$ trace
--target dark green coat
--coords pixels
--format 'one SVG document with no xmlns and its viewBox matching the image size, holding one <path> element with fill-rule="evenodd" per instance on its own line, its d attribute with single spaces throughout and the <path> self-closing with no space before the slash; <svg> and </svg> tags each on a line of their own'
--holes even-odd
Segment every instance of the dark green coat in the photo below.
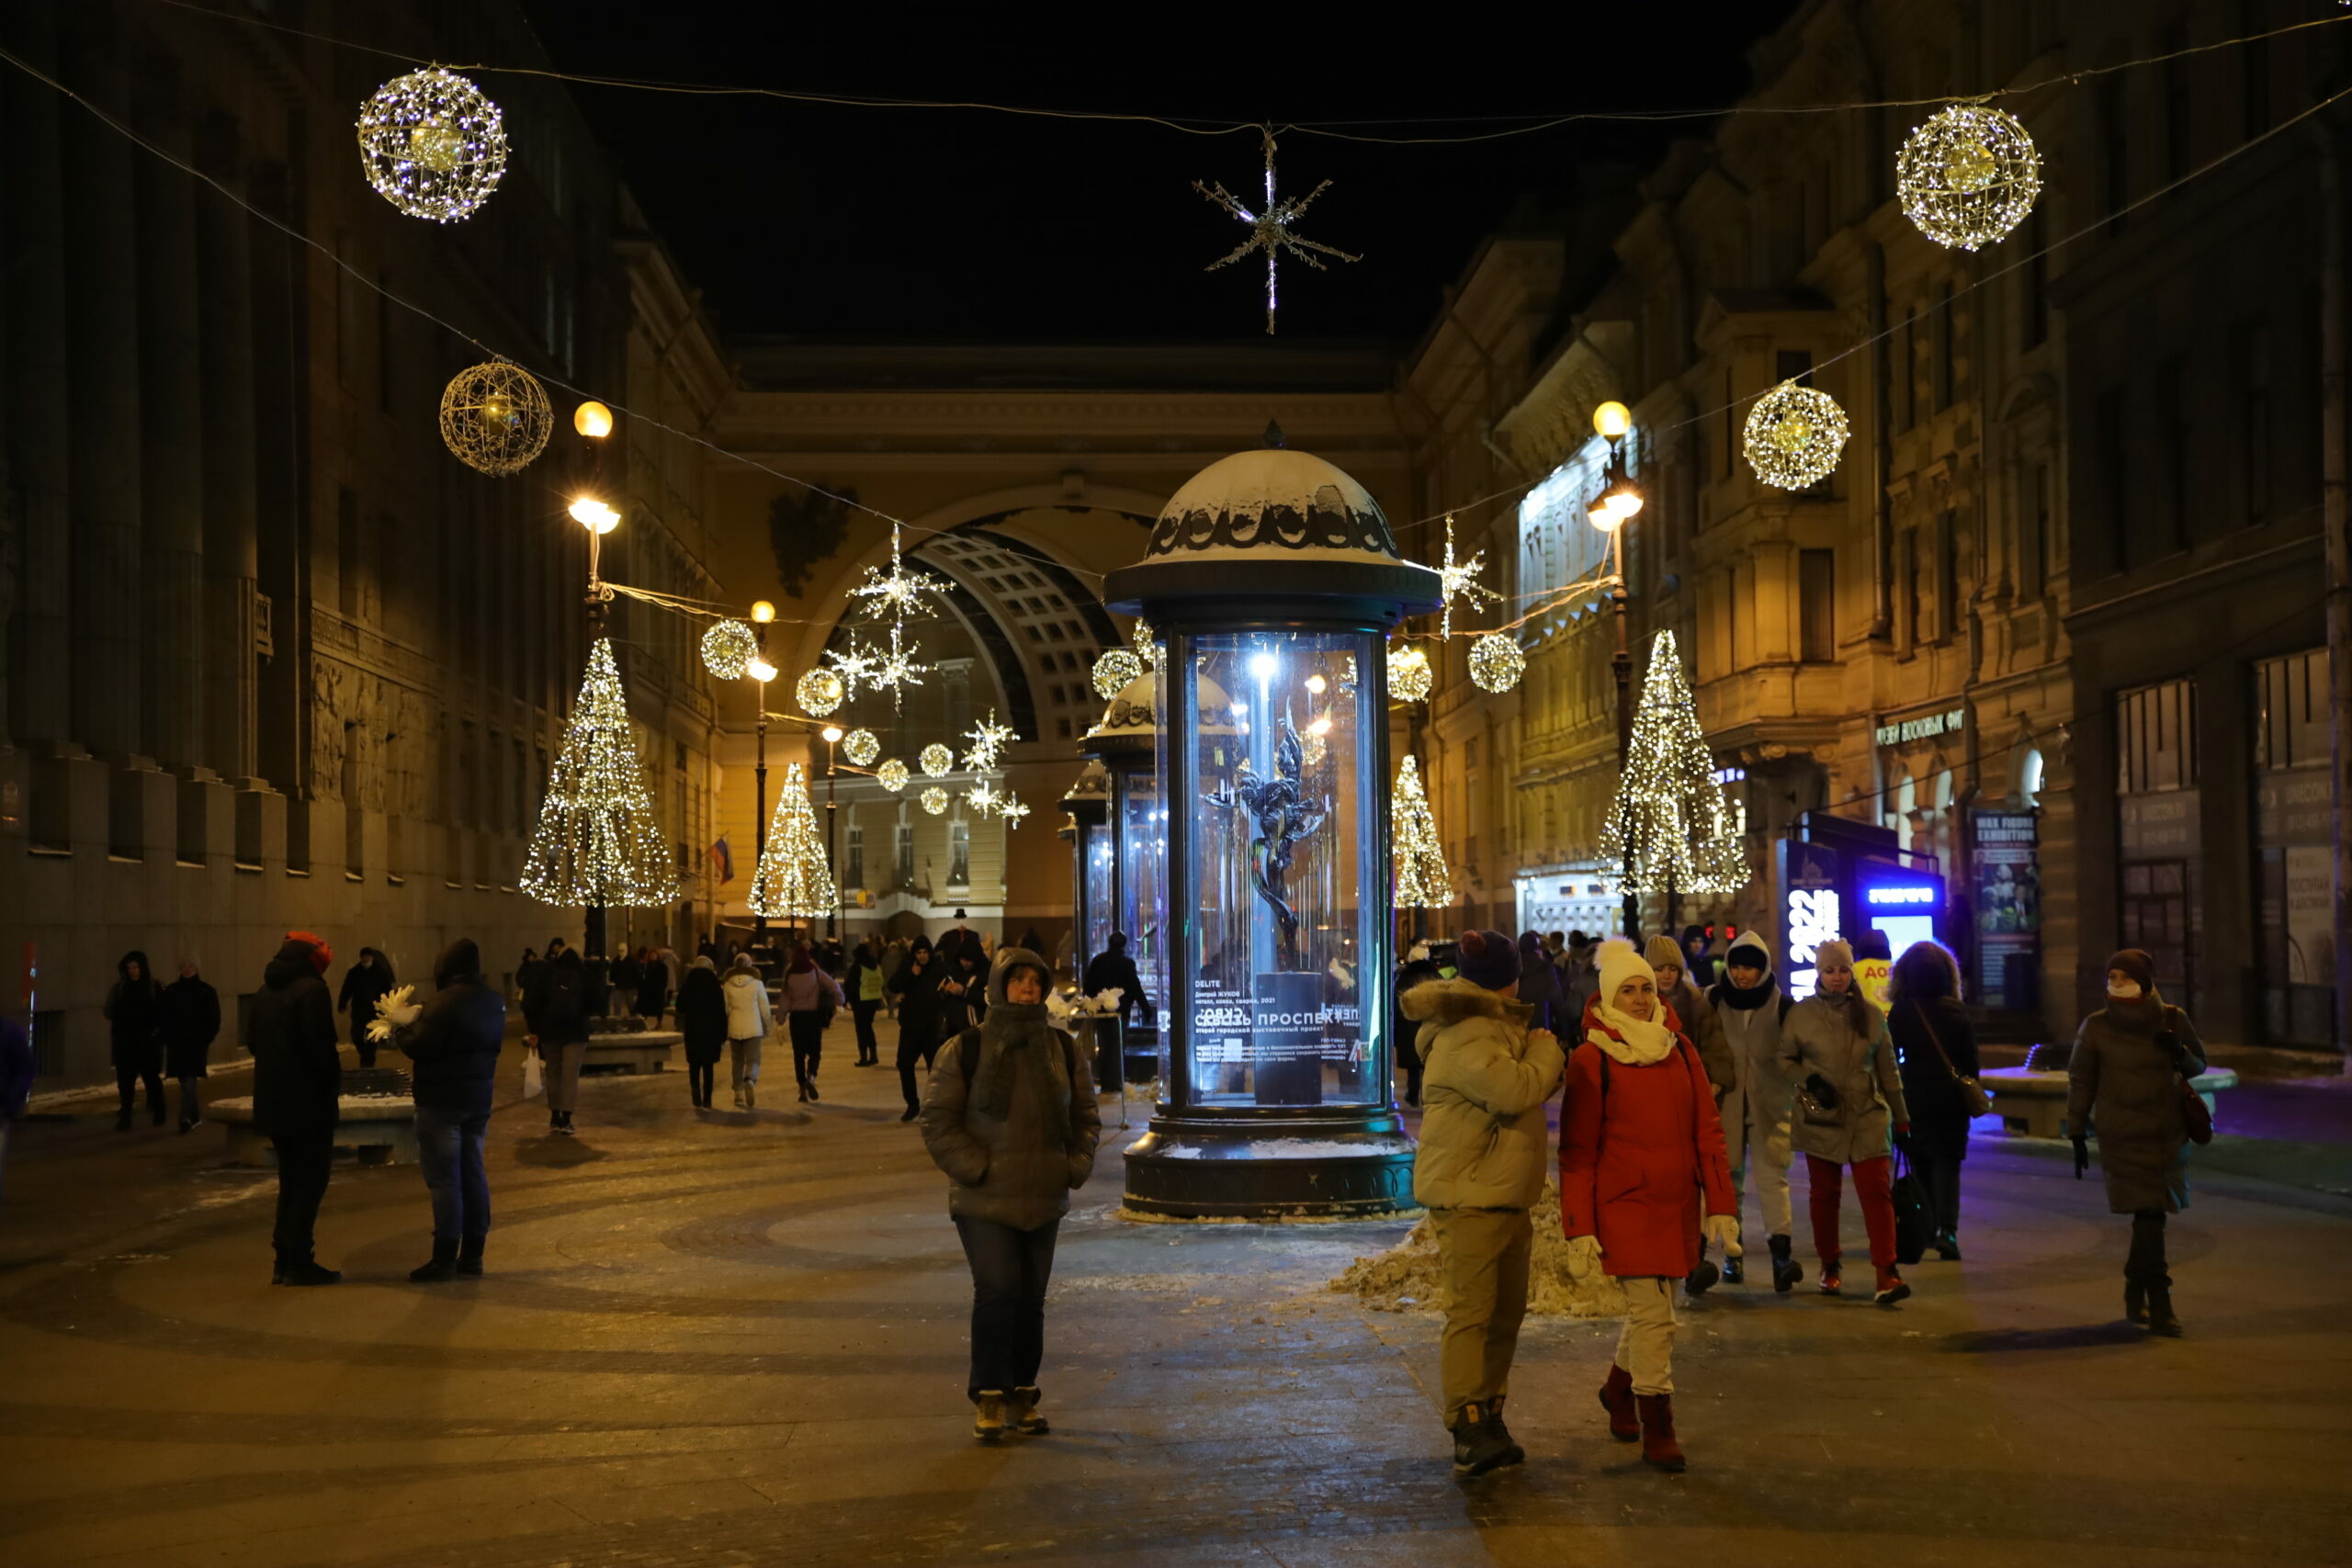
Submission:
<svg viewBox="0 0 2352 1568">
<path fill-rule="evenodd" d="M 2189 1205 L 2184 1155 L 2188 1138 L 2179 1096 L 2177 1058 L 2157 1041 L 2156 1010 L 2109 1008 L 2094 1012 L 2082 1021 L 2068 1067 L 2070 1089 L 2066 1122 L 2068 1133 L 2095 1134 L 2112 1213 L 2179 1212 Z M 2207 1057 L 2186 1013 L 2165 1005 L 2159 1015 L 2177 1038 L 2191 1077 L 2205 1070 Z M 2146 1010 L 2144 1020 L 2130 1016 L 2133 1010 Z"/>
</svg>

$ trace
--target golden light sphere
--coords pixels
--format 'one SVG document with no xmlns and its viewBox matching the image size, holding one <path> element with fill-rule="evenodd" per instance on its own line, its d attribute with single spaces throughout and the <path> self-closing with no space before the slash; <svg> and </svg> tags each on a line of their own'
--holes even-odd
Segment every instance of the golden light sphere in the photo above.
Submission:
<svg viewBox="0 0 2352 1568">
<path fill-rule="evenodd" d="M 1848 420 L 1836 401 L 1826 393 L 1790 380 L 1767 392 L 1752 408 L 1744 430 L 1745 454 L 1758 479 L 1782 490 L 1802 490 L 1817 482 L 1834 471 L 1849 434 Z"/>
<path fill-rule="evenodd" d="M 906 764 L 898 759 L 891 759 L 881 762 L 876 773 L 876 780 L 886 789 L 893 793 L 902 790 L 910 780 L 911 774 Z"/>
<path fill-rule="evenodd" d="M 947 791 L 934 784 L 924 789 L 920 795 L 921 805 L 927 813 L 935 816 L 944 814 L 949 808 L 950 797 Z"/>
<path fill-rule="evenodd" d="M 740 620 L 725 619 L 714 624 L 704 635 L 700 642 L 700 651 L 707 669 L 720 681 L 742 678 L 758 650 L 756 636 L 749 626 Z"/>
<path fill-rule="evenodd" d="M 955 761 L 953 750 L 944 744 L 934 742 L 925 747 L 919 754 L 918 762 L 925 776 L 935 779 L 947 777 L 953 771 Z"/>
<path fill-rule="evenodd" d="M 1497 694 L 1508 692 L 1517 685 L 1524 672 L 1526 659 L 1516 642 L 1508 633 L 1498 631 L 1480 637 L 1473 645 L 1468 660 L 1471 678 L 1482 690 Z"/>
<path fill-rule="evenodd" d="M 862 766 L 871 765 L 879 754 L 879 740 L 869 729 L 859 728 L 849 732 L 844 740 L 844 753 L 854 765 Z"/>
<path fill-rule="evenodd" d="M 795 684 L 795 699 L 803 711 L 814 716 L 823 716 L 831 714 L 840 706 L 845 696 L 845 686 L 841 677 L 831 669 L 817 668 L 805 672 Z"/>
<path fill-rule="evenodd" d="M 744 672 L 763 685 L 775 680 L 780 673 L 778 668 L 764 659 L 754 656 L 747 665 Z"/>
<path fill-rule="evenodd" d="M 1386 657 L 1387 679 L 1391 696 L 1399 701 L 1416 702 L 1427 699 L 1433 686 L 1433 673 L 1426 654 L 1418 647 L 1410 645 L 1391 645 Z"/>
<path fill-rule="evenodd" d="M 1623 403 L 1612 400 L 1602 402 L 1594 411 L 1593 423 L 1596 433 L 1606 438 L 1613 440 L 1625 434 L 1630 428 L 1631 418 L 1629 409 Z"/>
<path fill-rule="evenodd" d="M 1093 664 L 1091 681 L 1096 694 L 1107 701 L 1114 697 L 1144 673 L 1143 660 L 1136 654 L 1124 647 L 1105 650 Z"/>
<path fill-rule="evenodd" d="M 518 367 L 503 361 L 492 361 L 463 369 L 446 385 L 439 415 L 440 433 L 452 454 L 477 470 L 496 477 L 511 476 L 530 464 L 542 452 L 551 432 L 552 415 L 547 396 L 537 380 Z"/>
<path fill-rule="evenodd" d="M 362 107 L 356 129 L 364 172 L 373 188 L 406 215 L 443 223 L 464 220 L 488 199 L 502 180 L 508 152 L 501 109 L 466 78 L 436 66 L 387 81 Z"/>
<path fill-rule="evenodd" d="M 591 400 L 582 403 L 576 408 L 573 418 L 574 430 L 584 438 L 600 439 L 609 435 L 615 424 L 611 410 L 601 402 Z"/>
<path fill-rule="evenodd" d="M 2041 190 L 2038 152 L 2021 122 L 2007 112 L 1977 105 L 1954 104 L 1939 111 L 1914 130 L 1897 155 L 1897 190 L 1905 213 L 1924 235 L 1940 245 L 1972 251 L 2007 237 L 2030 211 Z"/>
<path fill-rule="evenodd" d="M 775 608 L 772 603 L 764 600 L 754 602 L 751 611 L 751 619 L 756 624 L 769 624 L 775 620 L 776 614 Z"/>
</svg>

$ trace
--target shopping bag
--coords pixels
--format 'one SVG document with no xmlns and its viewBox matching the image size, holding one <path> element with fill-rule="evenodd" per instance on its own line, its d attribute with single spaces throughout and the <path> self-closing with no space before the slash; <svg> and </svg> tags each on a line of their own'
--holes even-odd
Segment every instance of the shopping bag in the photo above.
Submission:
<svg viewBox="0 0 2352 1568">
<path fill-rule="evenodd" d="M 1896 1174 L 1892 1184 L 1891 1197 L 1895 1217 L 1897 1261 L 1903 1265 L 1917 1264 L 1928 1246 L 1931 1228 L 1926 1186 L 1913 1168 L 1908 1156 L 1898 1152 L 1896 1158 Z"/>
<path fill-rule="evenodd" d="M 536 1051 L 526 1051 L 523 1065 L 523 1094 L 526 1099 L 539 1098 L 545 1091 L 542 1062 Z"/>
</svg>

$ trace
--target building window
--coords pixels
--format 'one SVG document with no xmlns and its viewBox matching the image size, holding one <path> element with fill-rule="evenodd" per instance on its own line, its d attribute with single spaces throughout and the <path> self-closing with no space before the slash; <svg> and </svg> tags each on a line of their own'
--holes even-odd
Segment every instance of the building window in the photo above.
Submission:
<svg viewBox="0 0 2352 1568">
<path fill-rule="evenodd" d="M 1835 613 L 1835 551 L 1826 549 L 1800 550 L 1800 659 L 1807 662 L 1828 662 L 1836 660 Z"/>
<path fill-rule="evenodd" d="M 1935 564 L 1936 634 L 1939 640 L 1950 640 L 1957 632 L 1960 615 L 1961 587 L 1958 570 L 1956 513 L 1945 511 L 1937 520 L 1935 539 L 1937 557 Z"/>
<path fill-rule="evenodd" d="M 2103 543 L 2112 570 L 2125 570 L 2134 562 L 2128 525 L 2130 467 L 2125 434 L 2125 390 L 2120 387 L 2107 389 L 2098 396 L 2094 411 L 2095 479 L 2099 492 L 2096 511 L 2108 536 Z"/>
<path fill-rule="evenodd" d="M 2054 568 L 2052 559 L 2052 476 L 2048 463 L 2035 464 L 2024 476 L 2024 490 L 2020 499 L 2018 553 L 2018 591 L 2021 598 L 2039 598 L 2044 595 Z"/>
<path fill-rule="evenodd" d="M 2230 348 L 2238 427 L 2239 522 L 2252 527 L 2269 519 L 2271 480 L 2269 452 L 2270 400 L 2270 354 L 2267 323 L 2256 321 L 2239 324 L 2230 332 Z"/>
<path fill-rule="evenodd" d="M 915 860 L 915 831 L 912 823 L 901 822 L 896 825 L 894 852 L 897 886 L 910 886 L 914 882 Z"/>
<path fill-rule="evenodd" d="M 1926 601 L 1920 579 L 1922 565 L 1917 528 L 1911 528 L 1899 533 L 1896 543 L 1896 577 L 1901 595 L 1900 623 L 1905 645 L 1915 649 L 1926 640 L 1923 621 Z"/>
<path fill-rule="evenodd" d="M 857 889 L 865 887 L 864 859 L 864 830 L 861 825 L 852 824 L 846 830 L 846 839 L 844 861 L 844 888 Z"/>
<path fill-rule="evenodd" d="M 1728 479 L 1732 472 L 1732 455 L 1736 448 L 1736 427 L 1733 378 L 1731 370 L 1727 367 L 1724 378 L 1724 406 L 1722 437 L 1723 459 L 1720 471 L 1721 477 Z"/>
<path fill-rule="evenodd" d="M 948 824 L 949 848 L 949 865 L 948 883 L 951 887 L 964 887 L 969 885 L 969 823 L 959 818 Z"/>
<path fill-rule="evenodd" d="M 2252 138 L 2269 129 L 2271 118 L 2270 94 L 2270 56 L 2267 40 L 2250 37 L 2268 29 L 2263 0 L 2244 0 L 2241 35 L 2250 39 L 2240 50 L 2244 75 L 2242 85 L 2245 136 Z"/>
<path fill-rule="evenodd" d="M 2122 210 L 2129 199 L 2129 127 L 2123 79 L 2120 74 L 2106 78 L 2099 89 L 2099 115 L 2105 135 L 2103 164 L 2104 186 L 2103 197 L 2109 216 L 2108 233 L 2111 239 L 2124 231 L 2125 221 Z"/>
<path fill-rule="evenodd" d="M 2160 459 L 2165 476 L 2162 518 L 2162 539 L 2167 552 L 2185 550 L 2189 545 L 2188 449 L 2194 434 L 2188 429 L 2186 404 L 2186 367 L 2184 358 L 2175 355 L 2159 364 L 2154 382 Z"/>
<path fill-rule="evenodd" d="M 1899 395 L 1898 430 L 1908 430 L 1916 426 L 1918 411 L 1918 379 L 1922 345 L 1918 311 L 1916 306 L 1906 307 L 1904 329 L 1900 339 L 1902 365 L 1896 389 Z"/>
<path fill-rule="evenodd" d="M 2165 61 L 2162 70 L 2165 107 L 2165 153 L 2167 180 L 2178 180 L 2189 172 L 2192 132 L 2192 97 L 2185 60 L 2176 58 Z M 2188 48 L 2185 32 L 2176 29 L 2167 34 L 2158 52 L 2177 56 Z"/>
<path fill-rule="evenodd" d="M 2029 254 L 2022 273 L 2023 306 L 2021 312 L 2024 348 L 2030 349 L 2047 341 L 2049 322 L 2047 238 L 2042 205 L 2037 203 L 2028 219 L 2026 240 Z"/>
<path fill-rule="evenodd" d="M 1939 412 L 1949 408 L 1954 400 L 1956 380 L 1952 285 L 1948 281 L 1939 285 L 1934 310 L 1933 343 L 1934 407 Z"/>
<path fill-rule="evenodd" d="M 348 487 L 337 488 L 337 534 L 339 607 L 345 619 L 356 620 L 362 614 L 362 565 L 364 531 L 356 493 Z"/>
<path fill-rule="evenodd" d="M 2256 752 L 2259 768 L 2277 769 L 2324 763 L 2330 760 L 2327 649 L 2321 648 L 2281 658 L 2263 660 L 2256 665 L 2258 694 Z"/>
<path fill-rule="evenodd" d="M 2119 770 L 2119 788 L 2122 794 L 2138 794 L 2192 788 L 2199 783 L 2194 739 L 2195 711 L 2194 682 L 2183 679 L 2124 693 L 2117 696 Z"/>
</svg>

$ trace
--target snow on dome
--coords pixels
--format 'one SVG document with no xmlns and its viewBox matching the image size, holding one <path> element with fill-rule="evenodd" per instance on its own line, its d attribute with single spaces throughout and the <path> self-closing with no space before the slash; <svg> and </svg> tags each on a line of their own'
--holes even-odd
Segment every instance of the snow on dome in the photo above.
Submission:
<svg viewBox="0 0 2352 1568">
<path fill-rule="evenodd" d="M 1212 464 L 1190 479 L 1167 504 L 1153 529 L 1147 557 L 1215 557 L 1277 551 L 1298 555 L 1398 558 L 1394 539 L 1378 504 L 1361 484 L 1337 467 L 1308 453 L 1278 447 L 1238 452 Z"/>
</svg>

